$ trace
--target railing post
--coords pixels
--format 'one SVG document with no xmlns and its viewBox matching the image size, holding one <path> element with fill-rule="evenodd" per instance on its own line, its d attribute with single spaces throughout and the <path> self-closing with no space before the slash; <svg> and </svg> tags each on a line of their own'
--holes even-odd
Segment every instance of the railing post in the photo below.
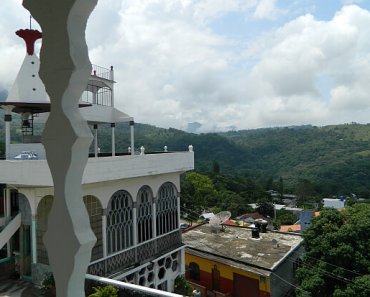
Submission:
<svg viewBox="0 0 370 297">
<path fill-rule="evenodd" d="M 130 121 L 130 126 L 131 142 L 131 155 L 134 155 L 135 151 L 134 140 L 134 121 Z"/>
</svg>

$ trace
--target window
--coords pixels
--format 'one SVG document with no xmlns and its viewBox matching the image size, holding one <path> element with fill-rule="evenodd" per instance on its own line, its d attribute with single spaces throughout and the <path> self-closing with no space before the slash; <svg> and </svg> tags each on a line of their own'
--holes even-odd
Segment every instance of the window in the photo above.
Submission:
<svg viewBox="0 0 370 297">
<path fill-rule="evenodd" d="M 161 186 L 158 192 L 157 213 L 156 219 L 157 223 L 156 225 L 157 231 L 157 236 L 167 233 L 174 230 L 178 228 L 178 219 L 177 196 L 177 189 L 172 183 L 168 182 Z"/>
<path fill-rule="evenodd" d="M 137 211 L 138 243 L 146 241 L 153 237 L 152 214 L 153 195 L 151 190 L 148 186 L 144 186 L 139 190 L 137 198 L 137 206 L 138 204 Z"/>
<path fill-rule="evenodd" d="M 123 190 L 120 190 L 112 195 L 108 208 L 107 221 L 107 245 L 108 255 L 125 249 L 133 245 L 133 213 L 132 209 L 133 205 L 132 199 L 129 193 Z"/>
<path fill-rule="evenodd" d="M 189 267 L 189 275 L 190 279 L 194 280 L 198 280 L 199 282 L 200 278 L 200 269 L 198 264 L 194 262 L 190 262 Z"/>
</svg>

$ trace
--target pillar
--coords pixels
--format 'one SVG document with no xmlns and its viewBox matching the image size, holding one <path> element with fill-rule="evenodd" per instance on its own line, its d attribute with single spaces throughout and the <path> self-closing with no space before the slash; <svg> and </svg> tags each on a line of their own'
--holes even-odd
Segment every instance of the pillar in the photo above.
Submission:
<svg viewBox="0 0 370 297">
<path fill-rule="evenodd" d="M 133 245 L 135 248 L 135 262 L 137 262 L 138 261 L 137 254 L 138 235 L 137 222 L 137 202 L 133 202 L 133 209 L 132 207 L 133 215 Z"/>
<path fill-rule="evenodd" d="M 8 222 L 11 218 L 11 190 L 8 188 L 7 187 L 5 191 L 6 195 L 6 210 L 5 215 Z M 7 246 L 7 257 L 11 257 L 12 256 L 12 252 L 11 241 L 8 241 Z"/>
<path fill-rule="evenodd" d="M 131 155 L 134 155 L 135 151 L 134 140 L 134 121 L 130 121 L 130 126 L 131 142 Z"/>
<path fill-rule="evenodd" d="M 10 159 L 10 152 L 11 134 L 10 125 L 12 120 L 12 116 L 8 110 L 7 108 L 6 113 L 4 116 L 5 126 L 5 157 L 6 159 Z"/>
<path fill-rule="evenodd" d="M 32 263 L 35 264 L 37 263 L 37 250 L 36 233 L 36 216 L 34 213 L 32 216 L 31 233 L 31 241 L 32 259 Z"/>
<path fill-rule="evenodd" d="M 112 135 L 112 156 L 115 156 L 116 155 L 115 146 L 115 123 L 111 123 Z"/>
<path fill-rule="evenodd" d="M 103 209 L 102 220 L 102 231 L 103 249 L 103 258 L 107 257 L 107 235 L 106 231 L 107 227 L 107 209 Z"/>
<path fill-rule="evenodd" d="M 48 254 L 49 262 L 54 276 L 56 287 L 56 297 L 85 297 L 84 287 L 86 272 L 90 262 L 91 252 L 96 240 L 89 223 L 89 217 L 82 199 L 82 179 L 84 170 L 88 160 L 89 149 L 92 141 L 92 135 L 86 121 L 82 116 L 78 107 L 79 100 L 86 87 L 92 68 L 88 55 L 88 50 L 85 38 L 87 21 L 98 0 L 41 1 L 37 0 L 23 0 L 23 5 L 37 21 L 43 30 L 42 35 L 43 39 L 39 73 L 50 99 L 51 111 L 43 132 L 42 139 L 54 186 L 54 199 L 48 219 L 48 228 L 43 238 Z"/>
<path fill-rule="evenodd" d="M 180 210 L 181 212 L 180 207 L 180 193 L 178 193 L 177 198 L 177 228 L 181 227 L 180 226 Z"/>
<path fill-rule="evenodd" d="M 114 85 L 112 82 L 111 97 L 111 106 L 114 107 Z M 113 81 L 114 81 L 114 69 L 112 65 L 110 68 L 110 80 Z"/>
<path fill-rule="evenodd" d="M 95 123 L 93 127 L 94 131 L 94 153 L 96 159 L 98 156 L 98 125 L 96 124 Z"/>
<path fill-rule="evenodd" d="M 152 215 L 152 230 L 153 238 L 156 239 L 157 234 L 156 231 L 157 227 L 156 226 L 157 219 L 156 221 L 156 204 L 157 198 L 155 197 L 153 197 Z M 155 240 L 155 252 L 157 253 L 157 240 Z"/>
</svg>

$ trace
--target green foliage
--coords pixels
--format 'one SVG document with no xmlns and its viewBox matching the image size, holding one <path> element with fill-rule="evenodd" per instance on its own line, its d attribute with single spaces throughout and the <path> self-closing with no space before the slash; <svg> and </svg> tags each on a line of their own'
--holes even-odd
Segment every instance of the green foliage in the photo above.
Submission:
<svg viewBox="0 0 370 297">
<path fill-rule="evenodd" d="M 118 289 L 113 287 L 114 286 L 107 285 L 109 286 L 99 287 L 93 287 L 94 291 L 94 293 L 90 294 L 89 297 L 118 297 Z"/>
<path fill-rule="evenodd" d="M 274 218 L 274 207 L 272 203 L 264 201 L 264 202 L 257 203 L 257 206 L 256 211 L 262 215 L 266 217 L 268 216 L 272 218 L 273 216 Z"/>
<path fill-rule="evenodd" d="M 276 211 L 276 220 L 278 221 L 279 225 L 290 225 L 294 224 L 297 220 L 297 217 L 290 211 L 283 209 Z"/>
<path fill-rule="evenodd" d="M 298 270 L 297 276 L 299 281 L 299 284 L 303 291 L 296 292 L 298 296 L 306 296 L 304 292 L 310 292 L 311 296 L 333 297 L 354 296 L 369 296 L 370 259 L 369 249 L 370 247 L 370 238 L 368 235 L 370 231 L 370 204 L 356 204 L 343 212 L 339 212 L 333 209 L 324 209 L 319 217 L 313 218 L 311 227 L 304 232 L 304 245 L 306 253 L 303 264 Z"/>
<path fill-rule="evenodd" d="M 55 288 L 55 282 L 54 277 L 52 273 L 46 273 L 41 283 L 40 289 L 41 289 L 42 296 L 49 297 L 49 296 L 52 297 L 56 295 Z"/>
<path fill-rule="evenodd" d="M 174 293 L 186 296 L 191 296 L 193 289 L 182 274 L 175 279 L 174 289 Z"/>
</svg>

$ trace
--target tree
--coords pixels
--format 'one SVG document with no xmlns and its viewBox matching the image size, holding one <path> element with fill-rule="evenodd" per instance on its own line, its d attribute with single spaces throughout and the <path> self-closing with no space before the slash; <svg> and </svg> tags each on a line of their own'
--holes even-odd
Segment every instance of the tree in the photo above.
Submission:
<svg viewBox="0 0 370 297">
<path fill-rule="evenodd" d="M 181 187 L 182 191 L 182 196 L 181 200 L 183 207 L 183 211 L 188 213 L 194 219 L 200 216 L 201 211 L 208 205 L 207 201 L 212 199 L 212 196 L 215 196 L 217 193 L 212 181 L 208 176 L 195 172 L 191 172 L 186 174 L 182 181 Z"/>
<path fill-rule="evenodd" d="M 369 231 L 370 233 L 370 205 L 358 203 L 342 212 L 332 209 L 326 209 L 321 212 L 320 216 L 312 219 L 312 225 L 304 233 L 304 245 L 306 253 L 303 260 L 303 264 L 298 270 L 297 274 L 299 285 L 302 290 L 297 291 L 297 296 L 320 296 L 324 297 L 363 296 L 369 296 L 370 288 L 370 256 L 369 252 L 370 242 Z"/>
<path fill-rule="evenodd" d="M 261 203 L 257 203 L 257 206 L 256 211 L 262 215 L 266 217 L 268 216 L 272 218 L 273 216 L 274 218 L 274 205 L 272 203 L 268 202 L 259 202 Z"/>
</svg>

